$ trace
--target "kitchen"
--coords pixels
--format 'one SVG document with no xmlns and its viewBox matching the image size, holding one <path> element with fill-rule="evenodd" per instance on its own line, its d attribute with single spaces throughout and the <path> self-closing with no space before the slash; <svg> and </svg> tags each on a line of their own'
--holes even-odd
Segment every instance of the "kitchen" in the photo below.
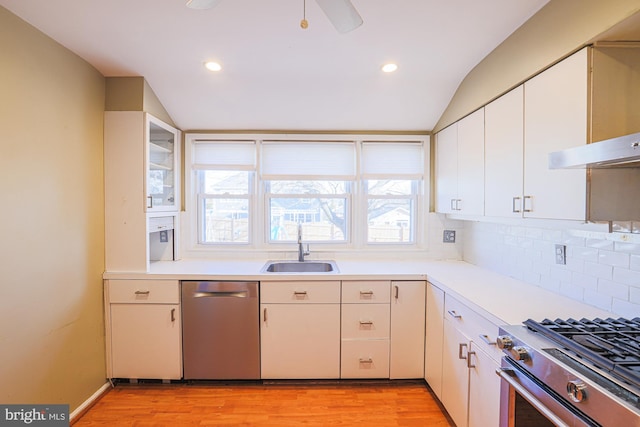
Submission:
<svg viewBox="0 0 640 427">
<path fill-rule="evenodd" d="M 105 383 L 105 343 L 102 276 L 105 269 L 103 162 L 103 122 L 105 87 L 111 83 L 88 64 L 3 9 L 1 16 L 3 61 L 9 61 L 10 67 L 3 67 L 2 92 L 3 147 L 2 166 L 8 199 L 2 214 L 6 244 L 3 250 L 2 325 L 2 402 L 69 402 L 73 411 Z M 459 259 L 529 283 L 553 288 L 558 293 L 628 318 L 638 314 L 638 238 L 630 233 L 610 234 L 599 230 L 577 229 L 561 221 L 537 226 L 522 221 L 482 222 L 455 220 L 433 212 L 426 214 L 434 258 Z M 465 78 L 433 131 L 440 130 L 545 67 L 637 12 L 638 2 L 579 2 L 551 2 L 535 18 L 485 59 Z M 567 245 L 567 266 L 588 265 L 591 271 L 575 271 L 556 266 L 547 250 L 551 242 L 562 241 Z M 442 244 L 443 229 L 457 231 L 457 244 Z M 611 271 L 611 277 L 604 277 L 599 289 L 598 275 Z M 493 78 L 496 68 L 506 68 L 497 80 Z M 543 258 L 542 262 L 532 262 L 532 256 Z"/>
</svg>

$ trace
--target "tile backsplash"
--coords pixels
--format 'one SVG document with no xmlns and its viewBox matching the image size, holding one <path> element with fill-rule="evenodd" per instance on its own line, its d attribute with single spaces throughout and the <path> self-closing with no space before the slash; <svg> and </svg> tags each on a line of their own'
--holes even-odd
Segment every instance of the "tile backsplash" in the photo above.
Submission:
<svg viewBox="0 0 640 427">
<path fill-rule="evenodd" d="M 640 317 L 640 237 L 636 234 L 604 233 L 562 228 L 547 228 L 536 226 L 484 222 L 464 221 L 463 259 L 468 262 L 547 289 L 625 317 Z M 556 264 L 555 248 L 557 244 L 566 245 L 566 265 Z"/>
</svg>

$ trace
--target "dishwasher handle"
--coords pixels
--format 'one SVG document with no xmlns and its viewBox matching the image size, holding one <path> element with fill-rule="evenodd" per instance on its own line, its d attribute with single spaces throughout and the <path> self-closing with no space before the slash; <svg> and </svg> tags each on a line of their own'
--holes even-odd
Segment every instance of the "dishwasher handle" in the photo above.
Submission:
<svg viewBox="0 0 640 427">
<path fill-rule="evenodd" d="M 226 298 L 230 297 L 237 298 L 248 298 L 248 291 L 208 291 L 204 292 L 200 291 L 201 292 L 195 292 L 193 295 L 194 298 L 215 298 L 219 297 Z"/>
</svg>

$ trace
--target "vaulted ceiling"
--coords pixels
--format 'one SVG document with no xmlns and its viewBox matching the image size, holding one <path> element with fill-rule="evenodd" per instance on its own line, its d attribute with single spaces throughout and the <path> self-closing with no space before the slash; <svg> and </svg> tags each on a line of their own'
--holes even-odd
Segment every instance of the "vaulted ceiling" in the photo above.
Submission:
<svg viewBox="0 0 640 427">
<path fill-rule="evenodd" d="M 360 28 L 344 34 L 337 32 L 314 0 L 222 0 L 214 9 L 195 10 L 185 7 L 185 0 L 0 0 L 2 5 L 86 60 L 105 76 L 144 76 L 178 127 L 184 130 L 202 129 L 321 130 L 432 130 L 461 81 L 474 66 L 549 0 L 351 0 L 365 22 Z M 223 65 L 220 72 L 209 72 L 202 64 L 211 59 Z M 387 62 L 398 63 L 398 71 L 386 74 L 379 69 Z M 303 6 L 310 27 L 302 30 Z"/>
</svg>

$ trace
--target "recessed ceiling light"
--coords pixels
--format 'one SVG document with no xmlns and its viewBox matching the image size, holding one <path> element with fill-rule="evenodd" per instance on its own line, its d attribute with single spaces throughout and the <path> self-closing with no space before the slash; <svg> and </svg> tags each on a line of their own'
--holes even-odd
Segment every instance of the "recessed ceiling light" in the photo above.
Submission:
<svg viewBox="0 0 640 427">
<path fill-rule="evenodd" d="M 382 66 L 382 71 L 386 73 L 390 73 L 396 71 L 398 67 L 397 64 L 393 63 L 388 63 Z"/>
<path fill-rule="evenodd" d="M 222 68 L 220 64 L 216 62 L 210 61 L 209 61 L 204 64 L 207 69 L 211 71 L 220 71 Z"/>
</svg>

